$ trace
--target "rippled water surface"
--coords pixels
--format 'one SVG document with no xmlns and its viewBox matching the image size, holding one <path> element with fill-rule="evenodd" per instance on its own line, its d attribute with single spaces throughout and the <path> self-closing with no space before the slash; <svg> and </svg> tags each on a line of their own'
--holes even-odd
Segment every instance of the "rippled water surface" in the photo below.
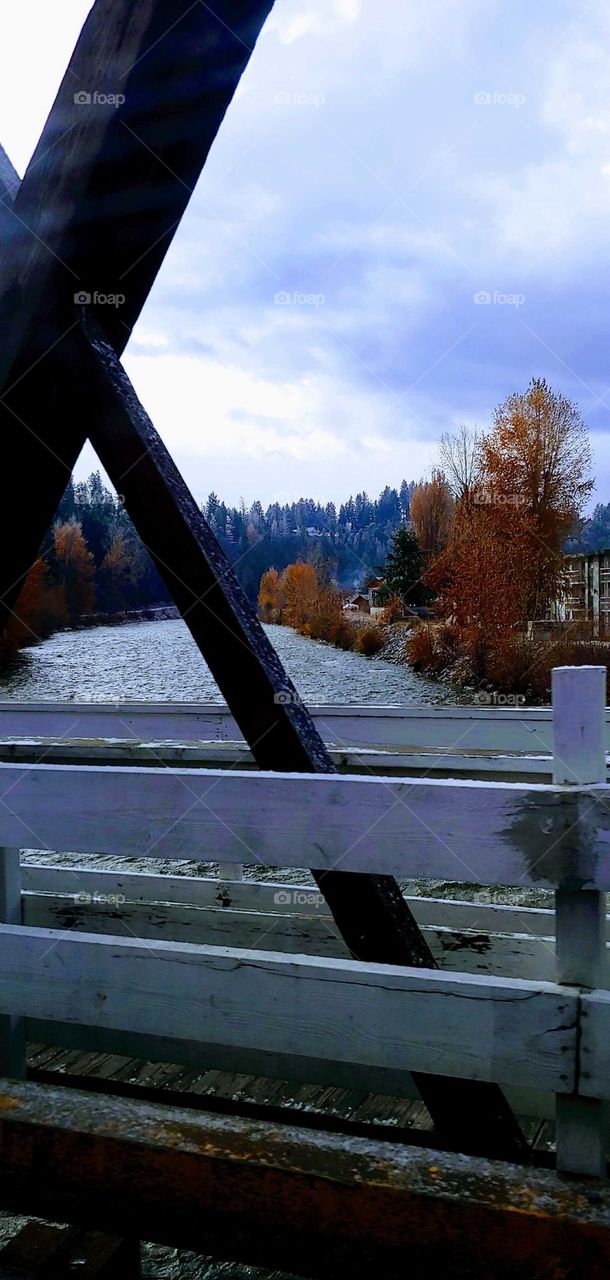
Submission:
<svg viewBox="0 0 610 1280">
<path fill-rule="evenodd" d="M 73 699 L 111 701 L 117 698 L 147 701 L 222 701 L 221 695 L 184 622 L 178 621 L 140 622 L 58 633 L 39 645 L 23 652 L 0 675 L 0 697 L 33 701 Z M 284 627 L 268 626 L 267 631 L 297 689 L 304 701 L 353 704 L 416 703 L 456 701 L 450 688 L 418 676 L 407 668 L 371 659 L 305 638 Z"/>
</svg>

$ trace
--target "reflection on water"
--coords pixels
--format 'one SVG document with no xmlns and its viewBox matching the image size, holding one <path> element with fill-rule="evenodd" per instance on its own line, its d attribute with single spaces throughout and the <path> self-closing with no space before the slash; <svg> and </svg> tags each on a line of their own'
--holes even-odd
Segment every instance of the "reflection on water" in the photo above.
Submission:
<svg viewBox="0 0 610 1280">
<path fill-rule="evenodd" d="M 184 622 L 178 621 L 140 622 L 58 633 L 39 645 L 23 652 L 0 675 L 0 697 L 37 701 L 74 699 L 78 701 L 127 699 L 143 701 L 222 701 L 221 695 Z M 317 703 L 376 704 L 456 701 L 451 689 L 413 674 L 409 669 L 371 659 L 302 637 L 285 627 L 270 626 L 266 629 L 303 701 Z"/>
</svg>

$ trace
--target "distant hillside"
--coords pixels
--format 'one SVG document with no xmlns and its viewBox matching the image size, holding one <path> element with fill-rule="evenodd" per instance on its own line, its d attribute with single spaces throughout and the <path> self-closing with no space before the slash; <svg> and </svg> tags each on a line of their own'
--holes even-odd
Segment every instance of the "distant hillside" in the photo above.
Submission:
<svg viewBox="0 0 610 1280">
<path fill-rule="evenodd" d="M 597 504 L 590 518 L 584 521 L 578 531 L 567 540 L 564 548 L 565 552 L 581 552 L 603 550 L 610 548 L 610 503 L 606 504 Z"/>
</svg>

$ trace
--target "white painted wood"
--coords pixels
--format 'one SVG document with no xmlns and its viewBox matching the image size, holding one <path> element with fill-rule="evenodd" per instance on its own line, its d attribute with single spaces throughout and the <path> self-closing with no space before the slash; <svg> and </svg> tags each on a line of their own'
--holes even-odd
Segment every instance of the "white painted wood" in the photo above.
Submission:
<svg viewBox="0 0 610 1280">
<path fill-rule="evenodd" d="M 243 864 L 239 863 L 220 863 L 218 869 L 219 880 L 231 882 L 243 880 Z"/>
<path fill-rule="evenodd" d="M 606 989 L 596 989 L 591 991 L 583 990 L 580 997 L 581 1017 L 581 1065 L 579 1091 L 583 1096 L 593 1099 L 610 1098 L 610 991 Z"/>
<path fill-rule="evenodd" d="M 550 708 L 497 706 L 371 706 L 309 705 L 309 709 L 324 740 L 340 747 L 433 748 L 551 753 L 552 749 L 552 717 Z M 242 735 L 225 704 L 156 703 L 26 703 L 0 701 L 0 737 L 47 736 L 102 738 L 147 741 L 239 741 Z M 606 748 L 610 750 L 610 712 L 606 718 Z"/>
<path fill-rule="evenodd" d="M 253 880 L 226 883 L 210 876 L 162 875 L 138 872 L 92 869 L 88 867 L 71 867 L 23 862 L 22 881 L 24 892 L 70 896 L 82 893 L 116 896 L 133 902 L 176 903 L 199 907 L 216 907 L 238 911 L 308 916 L 330 920 L 331 915 L 323 897 L 315 885 Z M 405 894 L 405 898 L 419 925 L 438 926 L 456 930 L 466 929 L 549 938 L 554 936 L 555 910 L 416 896 Z"/>
<path fill-rule="evenodd" d="M 554 782 L 562 784 L 581 785 L 603 783 L 606 771 L 604 732 L 606 667 L 563 667 L 552 670 L 552 685 L 554 728 Z M 607 977 L 606 950 L 605 894 L 598 891 L 582 891 L 588 877 L 588 859 L 583 849 L 583 856 L 575 858 L 572 875 L 574 886 L 560 887 L 556 894 L 556 981 L 579 988 L 596 988 Z M 606 1128 L 604 1103 L 600 1100 L 571 1096 L 557 1100 L 557 1168 L 566 1172 L 605 1177 L 606 1165 Z"/>
<path fill-rule="evenodd" d="M 251 949 L 259 947 L 284 954 L 302 954 L 347 959 L 351 956 L 329 915 L 278 914 L 162 903 L 116 903 L 104 901 L 104 895 L 93 896 L 91 903 L 49 894 L 25 894 L 24 899 L 24 922 L 27 926 L 62 930 L 77 929 L 84 932 L 117 935 Z M 436 962 L 443 971 L 480 973 L 529 980 L 554 981 L 554 939 L 523 934 L 506 934 L 423 925 L 422 930 Z"/>
<path fill-rule="evenodd" d="M 590 887 L 610 888 L 610 808 L 592 803 L 589 791 L 520 784 L 233 771 L 36 765 L 4 764 L 0 766 L 0 842 L 31 847 L 33 831 L 44 849 L 133 856 L 190 859 L 194 852 L 202 860 L 387 873 L 402 879 L 447 879 L 486 884 L 550 887 L 572 882 L 575 842 L 582 841 Z M 580 804 L 590 813 L 586 825 L 578 822 Z M 2 792 L 10 787 L 10 808 L 2 803 Z M 600 800 L 610 797 L 609 788 L 596 788 Z"/>
<path fill-rule="evenodd" d="M 254 768 L 254 758 L 244 742 L 148 742 L 114 739 L 24 737 L 0 739 L 0 758 L 10 762 L 30 763 L 35 759 L 44 759 L 46 763 L 111 764 L 136 764 L 191 765 L 209 768 Z M 425 750 L 389 748 L 331 747 L 329 753 L 336 769 L 341 772 L 376 774 L 424 772 L 428 776 L 465 774 L 469 777 L 504 777 L 510 780 L 550 781 L 552 773 L 552 755 L 541 753 L 509 753 L 469 750 L 444 751 L 441 747 Z"/>
<path fill-rule="evenodd" d="M 558 986 L 396 967 L 305 957 L 281 958 L 277 954 L 162 942 L 143 944 L 136 940 L 5 926 L 0 933 L 0 1008 L 2 1012 L 174 1038 L 354 1063 L 392 1070 L 424 1071 L 563 1092 L 571 1087 L 576 1049 L 576 997 Z"/>
<path fill-rule="evenodd" d="M 559 784 L 568 783 L 583 786 L 593 783 L 603 783 L 606 775 L 605 748 L 605 695 L 606 667 L 583 666 L 554 668 L 552 676 L 553 720 L 553 765 L 554 781 Z"/>
<path fill-rule="evenodd" d="M 20 862 L 20 852 L 19 848 L 0 847 L 0 924 L 20 925 L 22 921 L 22 904 Z M 12 1078 L 26 1078 L 26 1054 L 25 1023 L 23 1018 L 13 1014 L 2 1014 L 0 1018 L 0 1074 Z"/>
</svg>

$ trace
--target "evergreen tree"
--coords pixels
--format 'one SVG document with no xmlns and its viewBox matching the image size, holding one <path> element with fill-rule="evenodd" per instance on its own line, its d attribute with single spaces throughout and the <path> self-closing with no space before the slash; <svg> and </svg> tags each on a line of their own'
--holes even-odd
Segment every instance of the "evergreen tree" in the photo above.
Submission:
<svg viewBox="0 0 610 1280">
<path fill-rule="evenodd" d="M 395 533 L 385 569 L 385 585 L 379 596 L 380 603 L 392 596 L 399 596 L 405 604 L 415 606 L 425 604 L 429 598 L 429 593 L 422 581 L 423 563 L 422 556 L 416 536 L 411 530 L 401 527 Z"/>
</svg>

